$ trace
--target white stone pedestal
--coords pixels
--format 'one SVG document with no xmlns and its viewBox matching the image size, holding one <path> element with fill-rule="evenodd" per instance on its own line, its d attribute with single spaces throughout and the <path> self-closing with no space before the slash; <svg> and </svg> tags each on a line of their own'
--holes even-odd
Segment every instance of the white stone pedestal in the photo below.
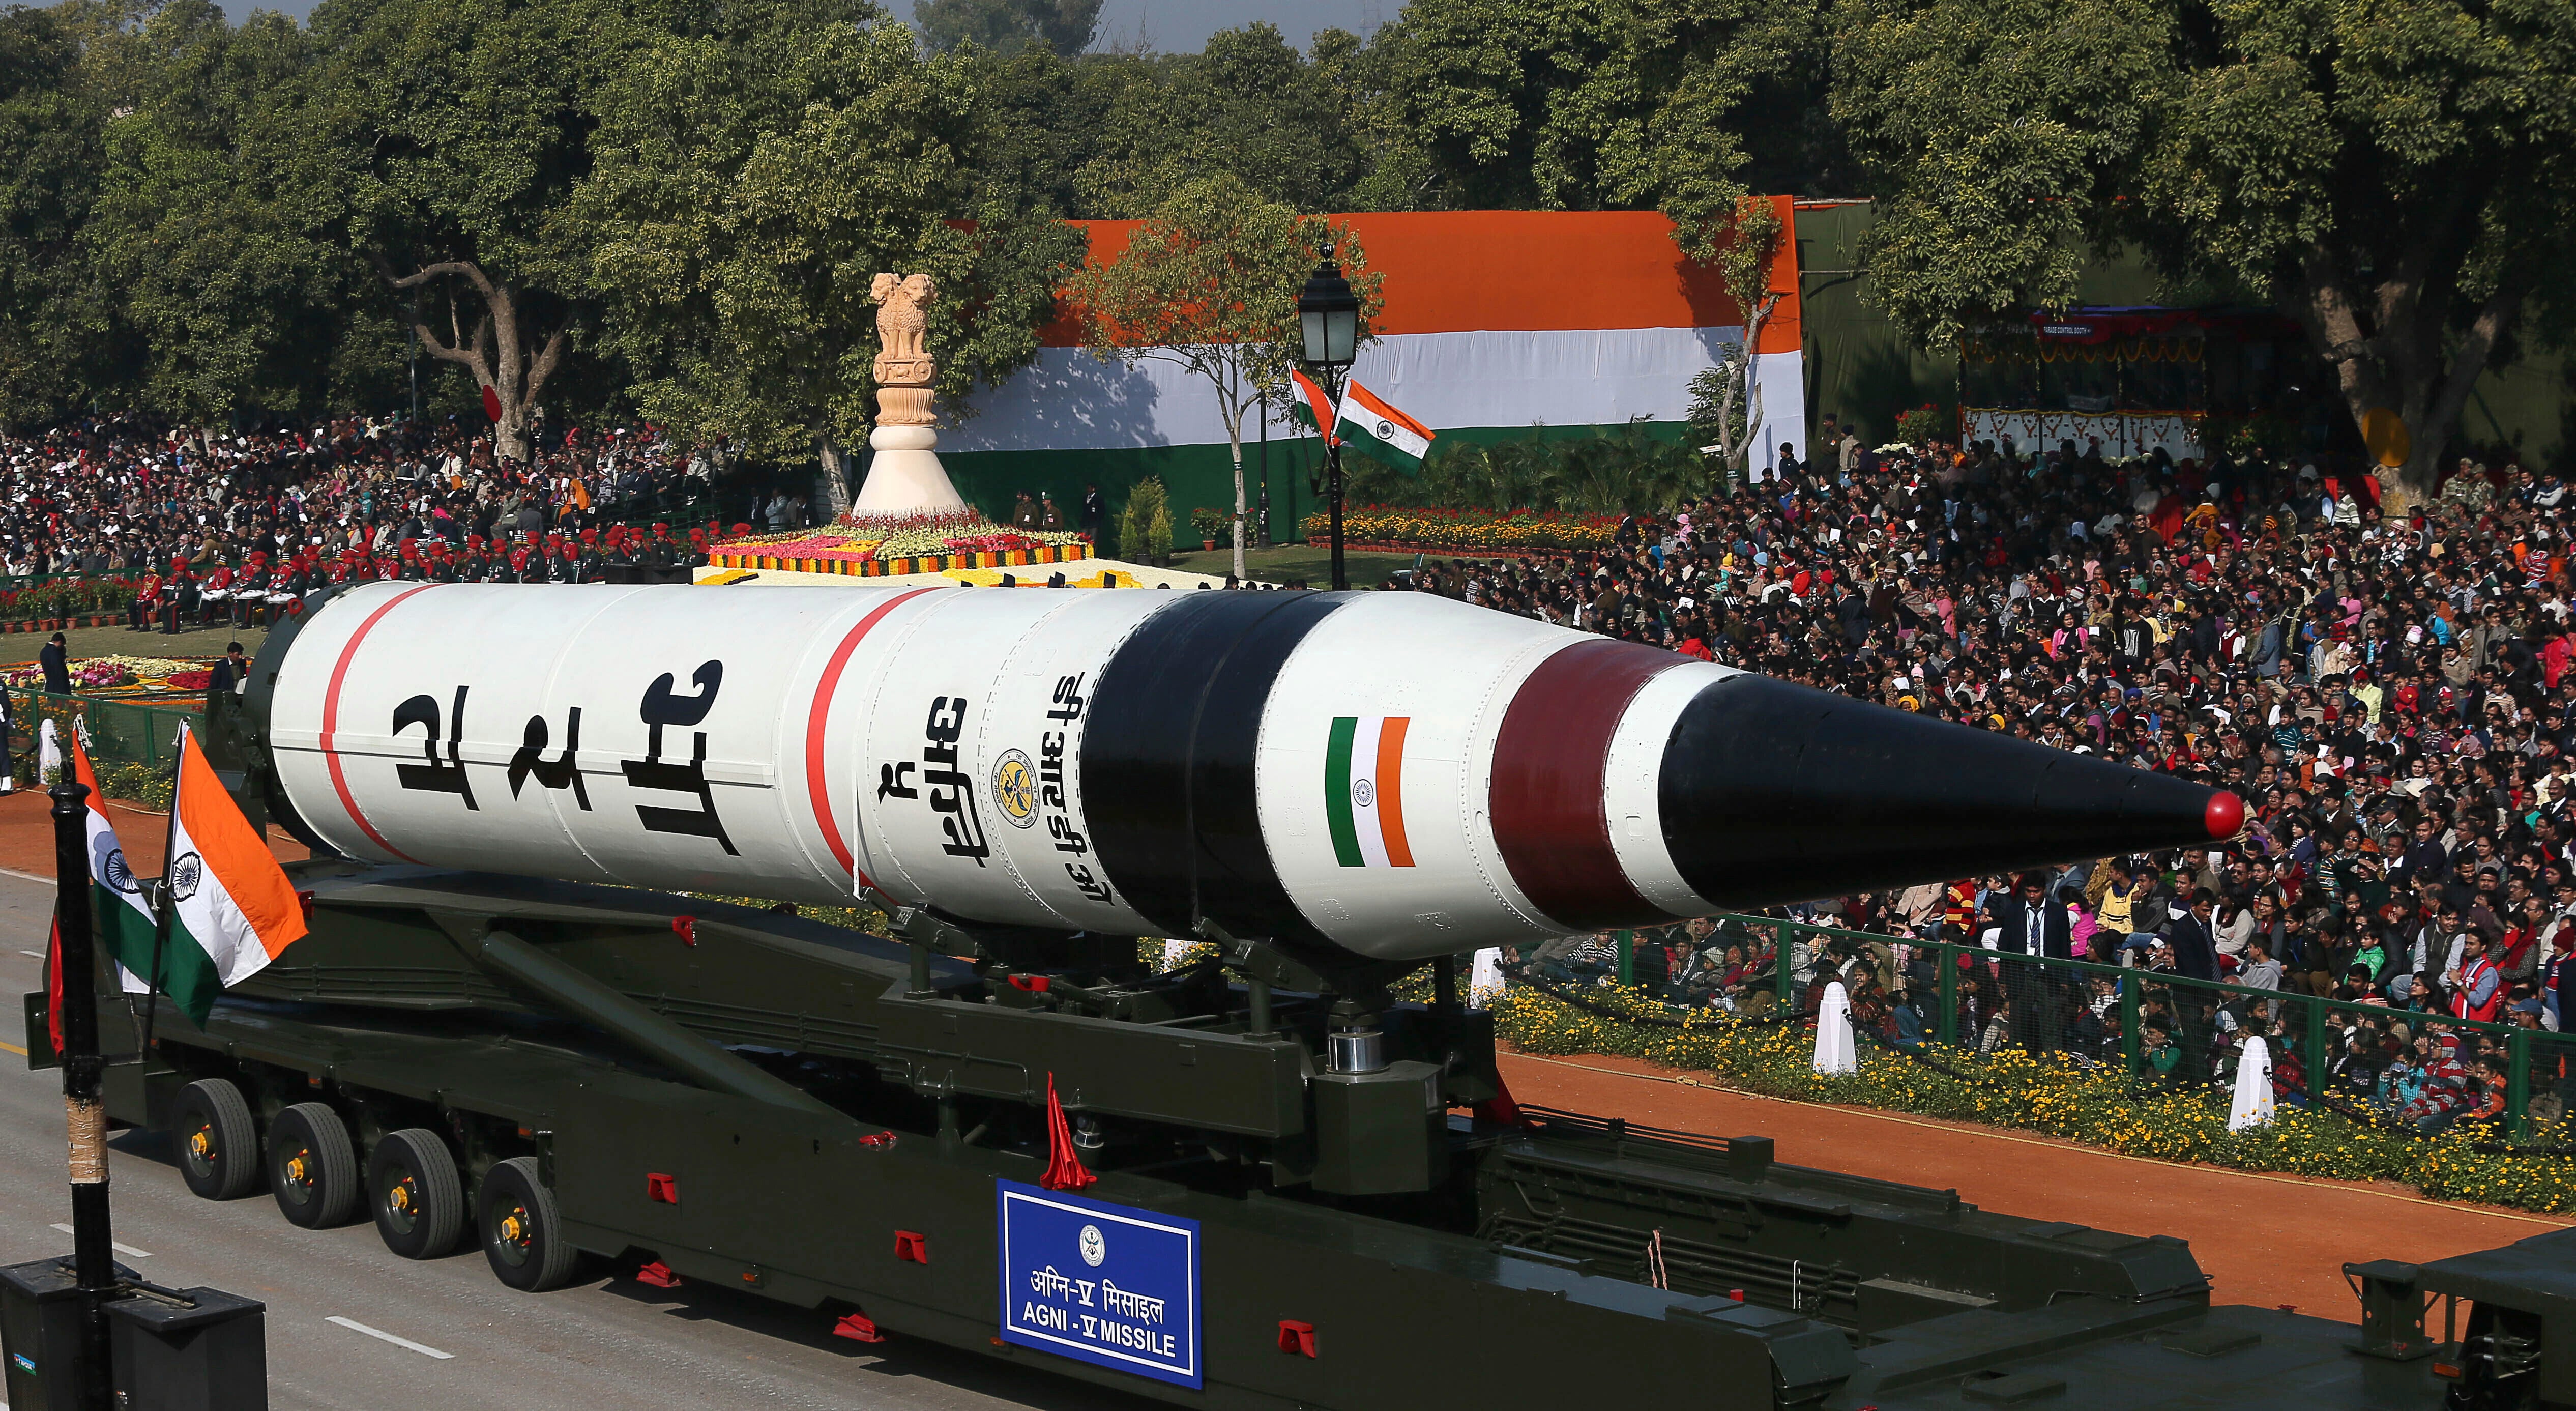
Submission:
<svg viewBox="0 0 2576 1411">
<path fill-rule="evenodd" d="M 860 516 L 953 512 L 967 508 L 935 454 L 936 431 L 929 426 L 879 426 L 870 431 L 869 444 L 876 453 L 851 512 Z"/>
</svg>

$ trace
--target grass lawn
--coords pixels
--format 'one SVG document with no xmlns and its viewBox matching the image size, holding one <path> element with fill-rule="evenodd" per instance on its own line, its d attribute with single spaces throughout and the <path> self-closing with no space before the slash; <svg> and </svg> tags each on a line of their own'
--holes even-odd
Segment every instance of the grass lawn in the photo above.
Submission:
<svg viewBox="0 0 2576 1411">
<path fill-rule="evenodd" d="M 110 655 L 171 658 L 208 658 L 222 655 L 228 642 L 239 639 L 255 657 L 264 639 L 266 629 L 257 627 L 186 630 L 174 636 L 130 632 L 123 626 L 65 629 L 67 653 L 74 660 Z M 0 661 L 33 662 L 47 639 L 47 634 L 27 633 L 0 639 Z"/>
<path fill-rule="evenodd" d="M 1287 545 L 1247 550 L 1247 564 L 1252 578 L 1279 583 L 1303 577 L 1310 588 L 1323 589 L 1330 586 L 1330 548 L 1320 545 Z M 1345 552 L 1346 570 L 1353 588 L 1379 587 L 1393 570 L 1414 566 L 1414 555 Z M 1188 571 L 1221 576 L 1231 571 L 1231 549 L 1222 545 L 1215 551 L 1194 550 L 1177 555 L 1174 566 Z"/>
</svg>

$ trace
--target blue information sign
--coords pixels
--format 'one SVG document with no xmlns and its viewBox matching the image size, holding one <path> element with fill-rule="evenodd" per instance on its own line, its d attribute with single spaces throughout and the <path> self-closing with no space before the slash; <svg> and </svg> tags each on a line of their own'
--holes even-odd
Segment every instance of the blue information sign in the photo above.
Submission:
<svg viewBox="0 0 2576 1411">
<path fill-rule="evenodd" d="M 998 1181 L 1002 1340 L 1193 1388 L 1201 1387 L 1198 1222 L 1008 1181 Z"/>
</svg>

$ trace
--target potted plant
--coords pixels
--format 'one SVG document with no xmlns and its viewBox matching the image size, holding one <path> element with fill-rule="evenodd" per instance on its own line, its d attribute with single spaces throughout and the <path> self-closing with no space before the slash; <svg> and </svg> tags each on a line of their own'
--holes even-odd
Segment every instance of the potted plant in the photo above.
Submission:
<svg viewBox="0 0 2576 1411">
<path fill-rule="evenodd" d="M 1221 539 L 1231 542 L 1231 516 L 1223 510 L 1199 506 L 1191 511 L 1192 532 L 1201 540 L 1203 550 L 1212 551 L 1217 548 Z"/>
</svg>

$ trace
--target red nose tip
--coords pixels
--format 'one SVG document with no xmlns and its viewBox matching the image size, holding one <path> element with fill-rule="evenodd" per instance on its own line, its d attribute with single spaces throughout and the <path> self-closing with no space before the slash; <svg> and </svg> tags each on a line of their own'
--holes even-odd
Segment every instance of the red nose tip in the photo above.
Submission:
<svg viewBox="0 0 2576 1411">
<path fill-rule="evenodd" d="M 2208 835 L 2213 841 L 2231 838 L 2241 831 L 2244 825 L 2245 808 L 2242 799 L 2233 792 L 2221 791 L 2211 797 L 2205 807 L 2205 824 Z"/>
</svg>

